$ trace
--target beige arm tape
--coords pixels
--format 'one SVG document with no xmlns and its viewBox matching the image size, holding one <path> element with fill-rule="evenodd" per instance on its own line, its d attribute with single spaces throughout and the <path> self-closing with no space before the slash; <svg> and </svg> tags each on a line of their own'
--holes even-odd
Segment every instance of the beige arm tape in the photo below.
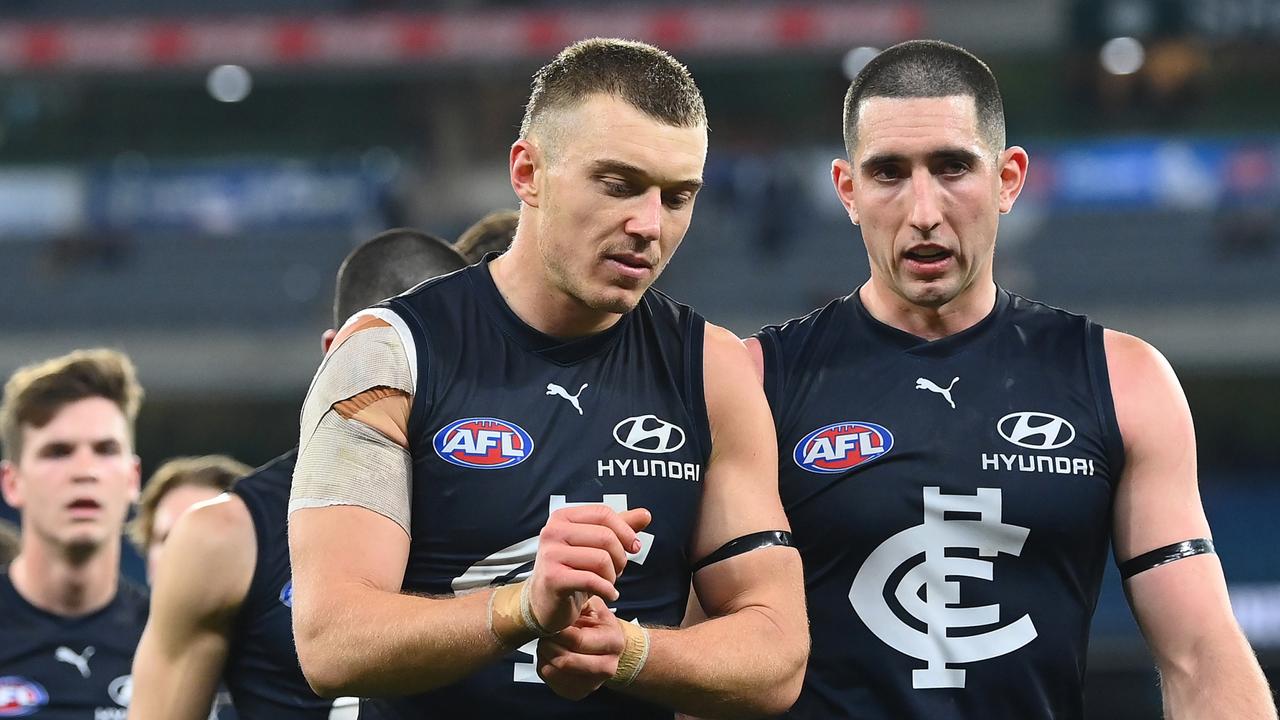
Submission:
<svg viewBox="0 0 1280 720">
<path fill-rule="evenodd" d="M 356 331 L 326 357 L 314 379 L 302 409 L 299 454 L 295 468 L 288 510 L 345 505 L 361 506 L 390 518 L 409 533 L 412 462 L 408 451 L 364 423 L 341 416 L 332 406 L 374 388 L 387 387 L 412 395 L 415 389 L 401 337 L 391 327 L 379 326 Z"/>
<path fill-rule="evenodd" d="M 649 634 L 647 629 L 635 623 L 621 621 L 621 626 L 625 639 L 624 649 L 619 657 L 618 665 L 614 674 L 606 683 L 610 688 L 624 688 L 632 684 L 646 663 L 649 654 L 650 640 Z"/>
<path fill-rule="evenodd" d="M 501 586 L 490 595 L 488 606 L 488 628 L 500 645 L 513 648 L 518 647 L 532 639 L 550 637 L 554 634 L 543 627 L 533 614 L 530 599 L 530 585 L 528 580 Z"/>
</svg>

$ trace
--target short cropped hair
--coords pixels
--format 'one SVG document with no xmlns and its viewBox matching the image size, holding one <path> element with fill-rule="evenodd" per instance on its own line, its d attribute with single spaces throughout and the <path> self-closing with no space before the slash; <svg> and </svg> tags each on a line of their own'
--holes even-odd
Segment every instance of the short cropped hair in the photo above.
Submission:
<svg viewBox="0 0 1280 720">
<path fill-rule="evenodd" d="M 0 567 L 8 565 L 20 552 L 21 543 L 20 534 L 17 527 L 8 520 L 0 519 Z"/>
<path fill-rule="evenodd" d="M 230 490 L 238 479 L 252 472 L 251 467 L 226 455 L 208 455 L 196 457 L 180 457 L 166 461 L 152 475 L 145 485 L 139 501 L 137 515 L 128 525 L 127 532 L 131 541 L 139 551 L 145 554 L 154 539 L 155 516 L 160 503 L 167 494 L 176 489 L 187 486 L 206 487 L 223 492 Z"/>
<path fill-rule="evenodd" d="M 65 406 L 87 398 L 102 397 L 116 404 L 125 417 L 131 443 L 134 435 L 134 425 L 144 392 L 137 380 L 134 365 L 128 357 L 119 351 L 100 348 L 78 351 L 21 368 L 10 377 L 4 388 L 4 397 L 0 405 L 0 439 L 4 446 L 4 458 L 17 463 L 21 458 L 24 427 L 43 428 Z"/>
<path fill-rule="evenodd" d="M 453 247 L 470 263 L 478 262 L 488 252 L 503 252 L 507 250 L 513 239 L 519 220 L 519 212 L 508 208 L 490 212 L 464 231 L 454 242 Z"/>
<path fill-rule="evenodd" d="M 996 79 L 986 64 L 963 48 L 938 40 L 912 40 L 895 45 L 878 54 L 858 74 L 852 82 L 845 96 L 843 113 L 845 150 L 852 159 L 856 147 L 860 106 L 863 100 L 876 97 L 897 98 L 921 98 L 965 96 L 974 98 L 979 134 L 989 147 L 999 153 L 1005 146 L 1005 119 L 1002 99 Z"/>
<path fill-rule="evenodd" d="M 398 228 L 385 231 L 355 248 L 342 262 L 337 275 L 334 306 L 334 328 L 339 327 L 356 312 L 401 293 L 428 279 L 455 271 L 468 265 L 465 259 L 445 240 L 414 229 Z"/>
<path fill-rule="evenodd" d="M 591 38 L 568 46 L 534 75 L 530 94 L 520 129 L 520 138 L 527 139 L 538 130 L 542 120 L 549 112 L 574 108 L 596 93 L 617 97 L 659 122 L 676 127 L 695 127 L 705 125 L 707 120 L 703 97 L 687 68 L 665 51 L 645 43 L 618 39 Z"/>
</svg>

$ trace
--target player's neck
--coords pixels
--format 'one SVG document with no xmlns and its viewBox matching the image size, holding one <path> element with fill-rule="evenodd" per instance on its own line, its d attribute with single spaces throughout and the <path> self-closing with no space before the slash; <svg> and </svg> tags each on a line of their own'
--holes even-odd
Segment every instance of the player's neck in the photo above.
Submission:
<svg viewBox="0 0 1280 720">
<path fill-rule="evenodd" d="M 9 566 L 9 575 L 17 592 L 30 604 L 52 614 L 63 616 L 79 616 L 89 614 L 109 604 L 116 594 L 119 576 L 120 554 L 119 543 L 105 543 L 86 555 L 79 556 L 27 535 L 23 540 L 21 552 Z"/>
<path fill-rule="evenodd" d="M 593 309 L 555 287 L 545 275 L 537 258 L 524 257 L 520 249 L 531 244 L 516 241 L 508 252 L 492 261 L 489 266 L 491 275 L 500 294 L 511 310 L 527 325 L 546 335 L 563 339 L 582 337 L 603 331 L 617 323 L 622 315 Z"/>
<path fill-rule="evenodd" d="M 898 295 L 873 278 L 859 289 L 859 297 L 866 310 L 877 320 L 892 327 L 928 341 L 933 341 L 964 331 L 982 321 L 993 309 L 996 299 L 996 284 L 992 281 L 979 282 L 962 292 L 950 302 L 938 307 L 928 307 L 915 304 Z"/>
</svg>

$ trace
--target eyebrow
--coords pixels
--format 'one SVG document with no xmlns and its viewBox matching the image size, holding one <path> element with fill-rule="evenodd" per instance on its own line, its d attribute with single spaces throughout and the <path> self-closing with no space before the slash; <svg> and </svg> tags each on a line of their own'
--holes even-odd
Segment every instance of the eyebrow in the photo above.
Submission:
<svg viewBox="0 0 1280 720">
<path fill-rule="evenodd" d="M 949 160 L 957 160 L 972 165 L 981 162 L 981 156 L 968 149 L 957 147 L 947 147 L 929 152 L 926 156 L 929 161 L 933 162 Z M 909 159 L 906 155 L 895 153 L 880 153 L 867 158 L 859 165 L 864 171 L 878 166 L 903 163 Z"/>
<path fill-rule="evenodd" d="M 666 184 L 659 182 L 643 169 L 630 163 L 619 160 L 609 159 L 601 159 L 592 163 L 589 170 L 593 175 L 603 173 L 615 173 L 632 178 L 641 180 L 668 189 L 686 190 L 692 192 L 699 190 L 704 184 L 701 178 L 696 178 L 671 182 Z"/>
</svg>

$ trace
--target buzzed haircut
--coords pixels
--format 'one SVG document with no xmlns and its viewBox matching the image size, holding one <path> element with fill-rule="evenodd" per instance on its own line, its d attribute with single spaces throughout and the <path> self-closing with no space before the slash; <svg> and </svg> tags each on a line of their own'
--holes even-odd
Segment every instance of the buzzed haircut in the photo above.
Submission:
<svg viewBox="0 0 1280 720">
<path fill-rule="evenodd" d="M 521 126 L 520 137 L 525 140 L 538 130 L 539 123 L 548 112 L 574 108 L 594 94 L 604 94 L 619 98 L 657 121 L 676 127 L 695 127 L 706 124 L 706 113 L 702 95 L 687 68 L 665 51 L 648 44 L 629 40 L 593 38 L 571 44 L 534 75 L 531 92 Z"/>
<path fill-rule="evenodd" d="M 926 98 L 956 96 L 968 96 L 974 99 L 978 131 L 990 149 L 1000 153 L 1005 147 L 1005 119 L 1002 99 L 996 79 L 986 64 L 963 48 L 938 40 L 912 40 L 895 45 L 878 54 L 856 76 L 846 93 L 843 112 L 845 148 L 851 160 L 856 147 L 860 106 L 863 100 L 876 97 L 897 98 Z"/>
<path fill-rule="evenodd" d="M 24 427 L 43 428 L 65 406 L 87 398 L 100 397 L 115 403 L 125 417 L 130 440 L 134 439 L 134 425 L 144 392 L 137 380 L 134 365 L 128 357 L 119 351 L 100 348 L 77 351 L 21 368 L 10 377 L 5 386 L 3 400 L 0 404 L 0 439 L 3 443 L 3 457 L 13 462 L 21 460 Z"/>
<path fill-rule="evenodd" d="M 360 245 L 347 255 L 340 267 L 337 276 L 334 305 L 334 328 L 339 327 L 356 312 L 401 293 L 428 279 L 455 271 L 468 265 L 465 259 L 445 240 L 414 229 L 399 228 L 385 231 Z"/>
<path fill-rule="evenodd" d="M 212 488 L 222 492 L 231 489 L 238 479 L 252 472 L 252 468 L 226 455 L 209 455 L 205 456 L 173 458 L 162 464 L 148 480 L 139 499 L 137 516 L 129 524 L 127 530 L 130 539 L 139 551 L 145 553 L 153 541 L 155 517 L 159 504 L 167 494 L 176 489 L 187 486 Z"/>
<path fill-rule="evenodd" d="M 505 252 L 511 243 L 519 221 L 519 212 L 508 208 L 490 212 L 464 231 L 452 245 L 470 263 L 478 262 L 488 252 Z"/>
</svg>

